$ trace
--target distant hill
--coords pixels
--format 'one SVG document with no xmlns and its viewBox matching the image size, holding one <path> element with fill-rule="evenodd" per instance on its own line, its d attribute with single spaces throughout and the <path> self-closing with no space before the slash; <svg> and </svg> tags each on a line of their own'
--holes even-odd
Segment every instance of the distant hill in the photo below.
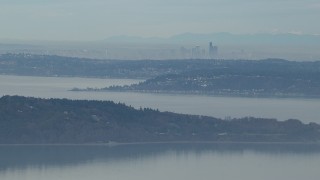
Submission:
<svg viewBox="0 0 320 180">
<path fill-rule="evenodd" d="M 139 60 L 135 61 L 129 60 L 102 60 L 81 58 L 65 57 L 61 56 L 45 55 L 19 54 L 4 54 L 0 56 L 0 74 L 15 75 L 40 76 L 58 76 L 81 77 L 117 78 L 148 78 L 157 76 L 162 74 L 166 74 L 174 72 L 181 72 L 188 65 L 188 61 L 157 61 Z"/>
<path fill-rule="evenodd" d="M 320 98 L 320 62 L 305 62 L 303 63 L 283 61 L 285 60 L 268 59 L 270 60 L 252 61 L 213 61 L 216 63 L 209 65 L 209 61 L 197 62 L 203 64 L 202 68 L 196 67 L 187 69 L 182 72 L 161 75 L 133 85 L 107 87 L 102 89 L 92 89 L 88 88 L 87 90 L 102 91 L 127 91 L 155 93 L 197 94 L 202 95 L 234 96 L 259 97 L 297 97 Z M 193 61 L 190 66 L 194 63 Z"/>
<path fill-rule="evenodd" d="M 118 104 L 108 101 L 93 101 L 58 99 L 43 99 L 14 96 L 5 96 L 0 99 L 0 144 L 25 144 L 88 143 L 129 142 L 156 142 L 179 141 L 190 141 L 194 142 L 201 141 L 236 142 L 319 142 L 320 138 L 320 125 L 314 123 L 304 124 L 297 120 L 278 121 L 274 119 L 267 119 L 247 117 L 247 118 L 224 120 L 211 117 L 190 115 L 177 114 L 168 112 L 161 112 L 146 108 L 138 110 L 123 104 Z"/>
<path fill-rule="evenodd" d="M 0 57 L 0 74 L 38 76 L 60 76 L 83 77 L 116 78 L 135 78 L 144 79 L 153 78 L 161 75 L 178 74 L 183 72 L 214 68 L 241 68 L 245 70 L 247 68 L 256 68 L 261 70 L 266 69 L 275 69 L 279 71 L 290 71 L 303 69 L 305 71 L 319 71 L 320 65 L 320 61 L 316 62 L 301 62 L 289 61 L 278 59 L 270 59 L 258 61 L 246 60 L 222 60 L 212 59 L 208 60 L 200 59 L 166 60 L 103 60 L 80 58 L 65 57 L 61 56 L 45 55 L 19 54 L 2 54 Z"/>
</svg>

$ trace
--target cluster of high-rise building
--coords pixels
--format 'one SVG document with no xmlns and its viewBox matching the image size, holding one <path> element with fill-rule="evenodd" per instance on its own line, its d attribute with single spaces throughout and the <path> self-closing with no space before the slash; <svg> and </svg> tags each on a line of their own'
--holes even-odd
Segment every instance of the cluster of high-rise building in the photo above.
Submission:
<svg viewBox="0 0 320 180">
<path fill-rule="evenodd" d="M 197 59 L 210 59 L 217 58 L 218 56 L 218 46 L 213 46 L 213 43 L 211 42 L 210 41 L 208 51 L 202 48 L 198 45 L 190 49 L 189 49 L 182 47 L 180 48 L 180 52 L 181 58 L 190 59 L 188 58 Z"/>
</svg>

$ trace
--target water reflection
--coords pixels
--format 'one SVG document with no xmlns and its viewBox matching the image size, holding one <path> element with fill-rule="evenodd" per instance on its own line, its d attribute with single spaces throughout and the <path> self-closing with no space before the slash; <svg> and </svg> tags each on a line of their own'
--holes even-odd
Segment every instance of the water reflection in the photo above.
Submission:
<svg viewBox="0 0 320 180">
<path fill-rule="evenodd" d="M 138 144 L 111 146 L 103 145 L 6 145 L 0 146 L 0 173 L 9 170 L 24 169 L 29 167 L 44 168 L 52 166 L 56 166 L 60 167 L 67 166 L 73 166 L 81 164 L 88 164 L 98 162 L 102 162 L 106 163 L 111 162 L 118 162 L 134 161 L 151 158 L 157 158 L 167 156 L 184 157 L 185 155 L 199 157 L 203 155 L 232 156 L 241 156 L 244 154 L 253 154 L 261 156 L 268 156 L 272 157 L 283 156 L 320 156 L 320 144 L 286 144 L 242 143 L 181 143 L 177 144 L 165 143 L 160 144 Z"/>
</svg>

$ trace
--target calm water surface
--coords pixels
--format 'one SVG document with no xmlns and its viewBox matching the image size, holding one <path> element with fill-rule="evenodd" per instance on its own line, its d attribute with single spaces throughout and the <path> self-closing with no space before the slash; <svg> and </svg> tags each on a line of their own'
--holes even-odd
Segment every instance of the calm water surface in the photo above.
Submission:
<svg viewBox="0 0 320 180">
<path fill-rule="evenodd" d="M 97 179 L 118 180 L 203 180 L 213 179 L 222 180 L 299 180 L 303 179 L 310 180 L 318 180 L 320 176 L 320 145 L 311 144 L 213 144 L 199 143 L 201 144 L 137 144 L 112 146 L 104 145 L 74 145 L 38 146 L 0 145 L 0 180 L 93 180 Z M 99 92 L 72 92 L 68 90 L 74 87 L 84 88 L 89 87 L 95 87 L 100 88 L 105 86 L 130 84 L 139 82 L 139 80 L 111 79 L 67 78 L 8 76 L 0 75 L 0 95 L 19 95 L 49 98 L 59 98 L 105 100 L 112 100 L 116 102 L 122 102 L 135 107 L 148 107 L 157 108 L 162 111 L 172 111 L 182 113 L 208 115 L 224 118 L 228 116 L 235 117 L 252 116 L 259 117 L 272 117 L 282 119 L 297 118 L 306 122 L 315 121 L 320 123 L 319 113 L 320 105 L 320 99 L 284 99 L 217 97 L 182 95 L 147 94 L 135 93 Z"/>
<path fill-rule="evenodd" d="M 248 116 L 274 118 L 284 120 L 292 118 L 299 119 L 305 122 L 316 122 L 320 123 L 320 117 L 319 113 L 320 105 L 320 99 L 295 99 L 285 98 L 281 99 L 267 98 L 248 98 L 226 97 L 201 96 L 193 95 L 176 95 L 154 94 L 133 93 L 121 92 L 75 92 L 67 91 L 75 87 L 83 88 L 90 87 L 95 87 L 100 88 L 113 85 L 122 85 L 136 83 L 142 80 L 118 79 L 105 79 L 83 78 L 28 77 L 24 76 L 12 76 L 0 75 L 0 95 L 19 95 L 39 97 L 50 98 L 63 98 L 78 99 L 101 100 L 111 100 L 117 102 L 123 102 L 136 108 L 143 107 L 149 107 L 165 111 L 171 111 L 179 113 L 206 115 L 223 118 L 228 117 L 243 117 Z"/>
<path fill-rule="evenodd" d="M 97 179 L 120 180 L 161 180 L 165 179 L 180 180 L 206 180 L 210 179 L 227 180 L 299 180 L 318 180 L 320 176 L 320 149 L 319 145 L 299 145 L 289 144 L 285 145 L 277 144 L 143 144 L 139 145 L 121 145 L 112 147 L 106 146 L 4 146 L 0 146 L 0 180 L 90 180 Z"/>
</svg>

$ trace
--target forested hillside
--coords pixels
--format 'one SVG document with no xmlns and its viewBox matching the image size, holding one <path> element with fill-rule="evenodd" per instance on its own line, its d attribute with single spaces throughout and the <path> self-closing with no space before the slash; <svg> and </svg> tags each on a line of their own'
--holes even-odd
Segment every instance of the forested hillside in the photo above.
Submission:
<svg viewBox="0 0 320 180">
<path fill-rule="evenodd" d="M 304 124 L 297 120 L 278 121 L 274 119 L 246 118 L 228 120 L 224 120 L 211 117 L 178 114 L 167 112 L 160 112 L 156 110 L 148 109 L 140 109 L 138 110 L 123 104 L 118 104 L 108 101 L 94 101 L 78 100 L 56 99 L 43 99 L 14 96 L 5 96 L 0 99 L 0 144 L 29 144 L 60 143 L 106 143 L 111 141 L 120 142 L 153 142 L 176 141 L 221 141 L 225 142 L 229 141 L 238 142 L 318 142 L 320 139 L 320 126 L 314 123 Z"/>
<path fill-rule="evenodd" d="M 271 68 L 260 69 L 252 68 L 227 67 L 225 68 L 215 68 L 190 71 L 177 74 L 164 75 L 153 78 L 140 83 L 129 86 L 114 86 L 105 88 L 99 90 L 120 91 L 133 91 L 142 92 L 165 93 L 180 93 L 213 95 L 230 96 L 242 96 L 265 97 L 320 97 L 320 70 L 301 69 L 295 70 Z M 87 89 L 91 91 L 95 89 Z"/>
<path fill-rule="evenodd" d="M 70 76 L 75 77 L 124 78 L 138 78 L 147 79 L 156 77 L 161 75 L 178 74 L 191 71 L 196 72 L 196 71 L 220 69 L 227 69 L 239 71 L 256 71 L 269 73 L 276 72 L 295 72 L 299 74 L 301 72 L 320 72 L 320 62 L 300 62 L 281 60 L 277 59 L 259 60 L 255 61 L 251 60 L 234 60 L 204 59 L 167 60 L 102 60 L 66 57 L 58 56 L 41 55 L 21 54 L 4 54 L 0 56 L 0 74 L 37 76 Z"/>
</svg>

